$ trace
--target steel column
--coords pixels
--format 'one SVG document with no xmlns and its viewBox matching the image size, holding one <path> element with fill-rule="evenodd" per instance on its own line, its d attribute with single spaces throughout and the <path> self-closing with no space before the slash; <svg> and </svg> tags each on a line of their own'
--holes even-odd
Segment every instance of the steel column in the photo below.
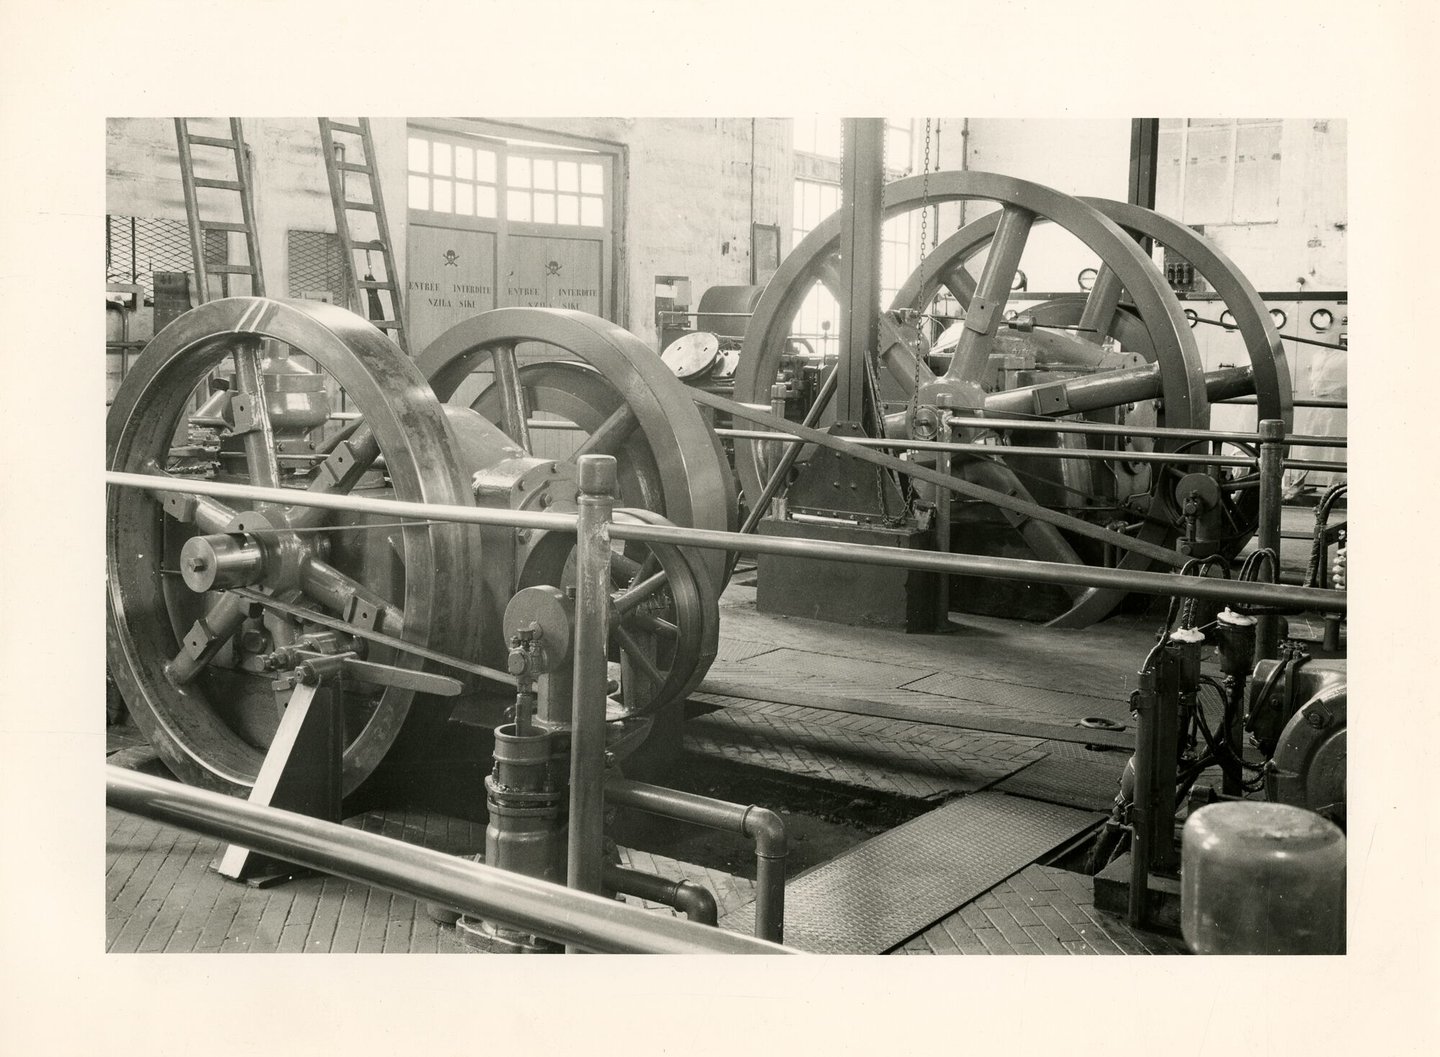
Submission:
<svg viewBox="0 0 1440 1057">
<path fill-rule="evenodd" d="M 837 396 L 837 422 L 861 424 L 865 421 L 866 380 L 865 359 L 877 346 L 879 303 L 885 120 L 881 118 L 857 119 L 845 118 L 842 166 L 840 247 L 842 282 L 840 337 L 839 386 Z"/>
<path fill-rule="evenodd" d="M 1276 419 L 1267 419 L 1260 422 L 1259 480 L 1260 492 L 1259 522 L 1256 537 L 1256 549 L 1269 549 L 1274 555 L 1273 567 L 1276 581 L 1279 577 L 1280 533 L 1283 499 L 1283 483 L 1285 440 L 1284 422 Z M 1269 614 L 1260 614 L 1257 619 L 1256 640 L 1256 660 L 1271 659 L 1278 656 L 1280 617 Z"/>
<path fill-rule="evenodd" d="M 1158 168 L 1157 164 L 1159 119 L 1147 118 L 1137 118 L 1131 120 L 1131 135 L 1127 197 L 1129 203 L 1154 210 L 1156 202 Z M 1147 255 L 1153 251 L 1153 240 L 1147 236 L 1138 236 L 1137 240 Z"/>
<path fill-rule="evenodd" d="M 611 525 L 617 476 L 617 460 L 607 455 L 586 455 L 578 463 L 579 488 L 576 555 L 576 623 L 573 649 L 574 653 L 567 884 L 572 888 L 597 894 L 602 888 L 606 711 L 608 680 L 607 652 L 609 636 Z"/>
</svg>

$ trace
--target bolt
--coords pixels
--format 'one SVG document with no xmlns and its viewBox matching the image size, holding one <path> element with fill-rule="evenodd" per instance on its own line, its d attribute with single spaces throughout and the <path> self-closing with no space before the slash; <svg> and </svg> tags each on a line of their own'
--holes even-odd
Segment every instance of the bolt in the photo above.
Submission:
<svg viewBox="0 0 1440 1057">
<path fill-rule="evenodd" d="M 1312 710 L 1306 714 L 1306 722 L 1315 729 L 1323 729 L 1328 723 L 1329 718 L 1327 714 L 1319 710 Z"/>
</svg>

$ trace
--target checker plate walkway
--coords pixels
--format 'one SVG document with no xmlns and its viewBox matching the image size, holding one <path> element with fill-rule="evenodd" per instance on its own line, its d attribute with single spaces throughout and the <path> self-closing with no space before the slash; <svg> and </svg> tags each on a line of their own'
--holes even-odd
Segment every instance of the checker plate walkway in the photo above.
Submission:
<svg viewBox="0 0 1440 1057">
<path fill-rule="evenodd" d="M 684 747 L 690 753 L 921 799 L 984 788 L 1044 756 L 1036 739 L 950 729 L 785 705 L 736 701 L 731 706 L 690 720 L 686 725 Z"/>
<path fill-rule="evenodd" d="M 899 945 L 1102 819 L 1100 814 L 990 793 L 979 793 L 963 797 L 870 840 L 791 881 L 786 892 L 785 943 L 817 954 L 882 954 Z M 753 925 L 753 903 L 721 919 L 722 926 L 747 933 Z"/>
</svg>

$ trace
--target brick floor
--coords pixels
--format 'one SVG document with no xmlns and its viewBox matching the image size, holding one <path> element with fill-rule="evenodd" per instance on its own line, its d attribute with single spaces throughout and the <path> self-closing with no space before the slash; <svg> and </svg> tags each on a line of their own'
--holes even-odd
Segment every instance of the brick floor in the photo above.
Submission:
<svg viewBox="0 0 1440 1057">
<path fill-rule="evenodd" d="M 907 941 L 892 953 L 915 955 L 993 954 L 1116 955 L 1167 955 L 1187 953 L 1180 940 L 1133 930 L 1123 921 L 1094 908 L 1092 879 L 1060 869 L 1032 864 Z"/>
<path fill-rule="evenodd" d="M 450 931 L 436 924 L 414 900 L 331 877 L 311 875 L 265 889 L 228 882 L 208 867 L 220 850 L 221 842 L 114 810 L 107 810 L 106 951 L 118 953 L 149 952 L 243 953 L 252 952 L 444 953 L 463 950 Z M 346 824 L 460 855 L 483 848 L 484 826 L 418 811 L 364 814 Z"/>
</svg>

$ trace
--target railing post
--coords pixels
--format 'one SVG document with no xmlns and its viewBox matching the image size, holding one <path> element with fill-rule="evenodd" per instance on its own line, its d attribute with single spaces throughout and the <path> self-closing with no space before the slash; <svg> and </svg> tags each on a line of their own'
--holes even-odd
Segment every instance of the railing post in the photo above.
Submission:
<svg viewBox="0 0 1440 1057">
<path fill-rule="evenodd" d="M 597 894 L 602 890 L 605 747 L 605 715 L 608 692 L 607 642 L 609 637 L 611 525 L 616 484 L 616 459 L 607 455 L 582 455 L 577 466 L 579 487 L 576 556 L 576 626 L 574 640 L 574 663 L 567 883 L 568 887 Z"/>
<path fill-rule="evenodd" d="M 1259 522 L 1256 538 L 1256 549 L 1270 549 L 1274 556 L 1274 580 L 1278 583 L 1280 574 L 1281 516 L 1283 501 L 1283 488 L 1285 427 L 1282 420 L 1266 419 L 1259 423 L 1260 448 L 1258 464 L 1260 497 Z M 1262 613 L 1257 622 L 1255 660 L 1274 659 L 1278 654 L 1280 617 Z"/>
</svg>

